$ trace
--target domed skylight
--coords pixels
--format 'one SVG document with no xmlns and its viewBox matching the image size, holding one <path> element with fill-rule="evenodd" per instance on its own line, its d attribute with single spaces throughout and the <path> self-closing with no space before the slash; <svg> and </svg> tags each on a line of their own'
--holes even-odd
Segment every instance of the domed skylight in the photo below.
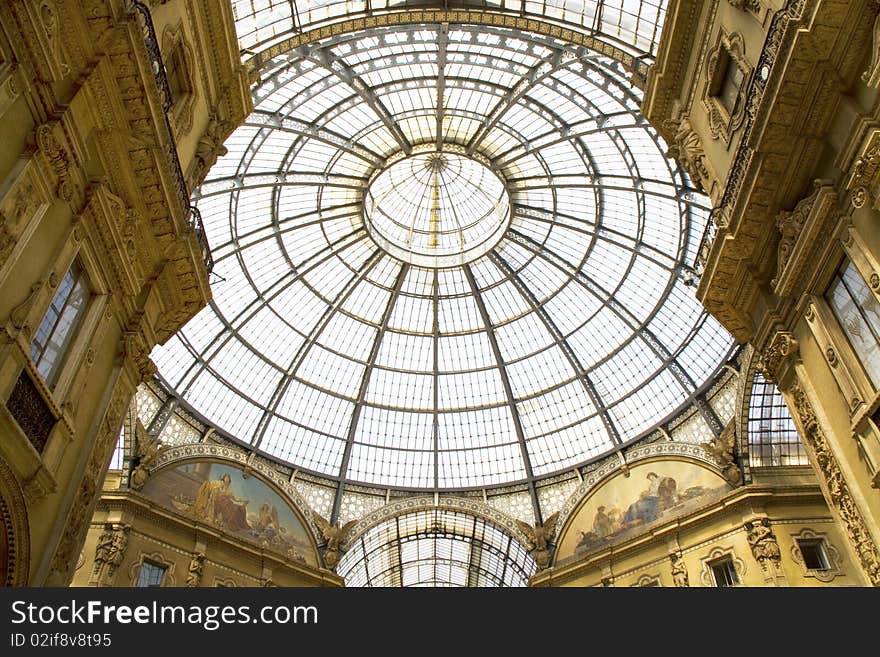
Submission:
<svg viewBox="0 0 880 657">
<path fill-rule="evenodd" d="M 707 221 L 707 200 L 697 194 L 639 111 L 640 97 L 625 68 L 613 59 L 553 38 L 494 27 L 431 24 L 389 27 L 341 34 L 285 52 L 266 63 L 254 92 L 255 112 L 227 141 L 228 154 L 217 162 L 196 194 L 216 262 L 212 303 L 154 355 L 162 376 L 187 407 L 258 451 L 334 481 L 407 489 L 480 488 L 533 481 L 600 457 L 643 436 L 690 404 L 711 415 L 702 395 L 729 353 L 733 340 L 703 310 L 684 280 Z"/>
</svg>

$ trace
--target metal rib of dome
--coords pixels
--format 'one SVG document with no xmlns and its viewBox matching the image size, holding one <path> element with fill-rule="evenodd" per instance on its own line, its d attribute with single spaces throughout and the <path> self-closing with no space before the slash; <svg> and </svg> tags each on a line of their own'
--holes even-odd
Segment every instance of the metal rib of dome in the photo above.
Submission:
<svg viewBox="0 0 880 657">
<path fill-rule="evenodd" d="M 153 356 L 164 379 L 185 404 L 235 438 L 268 455 L 329 479 L 393 488 L 449 490 L 529 482 L 598 458 L 644 435 L 691 403 L 717 428 L 719 423 L 701 396 L 730 351 L 732 338 L 702 309 L 681 276 L 698 245 L 709 211 L 639 112 L 640 96 L 617 61 L 548 37 L 498 28 L 438 24 L 378 29 L 337 35 L 286 53 L 268 63 L 254 92 L 255 112 L 226 142 L 227 150 L 195 195 L 214 249 L 216 282 L 213 302 Z M 510 203 L 509 225 L 486 253 L 437 267 L 396 255 L 372 237 L 364 222 L 364 201 L 370 183 L 423 149 L 485 164 L 504 186 Z M 479 203 L 466 211 L 481 216 Z"/>
</svg>

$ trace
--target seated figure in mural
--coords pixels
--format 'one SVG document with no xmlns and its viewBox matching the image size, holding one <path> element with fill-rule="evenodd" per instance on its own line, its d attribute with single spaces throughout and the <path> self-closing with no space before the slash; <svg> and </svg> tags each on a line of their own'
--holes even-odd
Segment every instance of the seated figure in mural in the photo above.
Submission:
<svg viewBox="0 0 880 657">
<path fill-rule="evenodd" d="M 648 472 L 647 477 L 649 483 L 647 488 L 641 493 L 639 498 L 628 507 L 621 522 L 625 528 L 651 522 L 656 519 L 659 514 L 677 503 L 676 482 L 674 478 L 666 476 L 662 477 L 654 472 Z"/>
<path fill-rule="evenodd" d="M 219 479 L 207 480 L 200 485 L 191 511 L 197 517 L 232 531 L 241 531 L 249 528 L 246 515 L 246 507 L 249 501 L 236 498 L 231 491 L 231 478 L 228 473 L 224 473 Z"/>
</svg>

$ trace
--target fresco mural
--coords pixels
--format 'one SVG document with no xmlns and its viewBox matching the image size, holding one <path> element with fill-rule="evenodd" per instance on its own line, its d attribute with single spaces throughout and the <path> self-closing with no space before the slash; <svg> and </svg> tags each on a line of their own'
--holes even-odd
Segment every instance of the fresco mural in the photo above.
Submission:
<svg viewBox="0 0 880 657">
<path fill-rule="evenodd" d="M 629 477 L 619 474 L 600 486 L 574 515 L 559 542 L 557 550 L 557 561 L 576 555 L 591 552 L 615 541 L 657 520 L 666 520 L 692 508 L 710 496 L 718 495 L 732 489 L 722 477 L 703 467 L 683 461 L 663 461 L 635 465 L 631 468 Z"/>
<path fill-rule="evenodd" d="M 295 560 L 317 567 L 317 560 L 307 530 L 287 502 L 274 490 L 254 476 L 247 476 L 235 466 L 198 460 L 156 472 L 146 483 L 141 493 L 165 507 L 214 525 L 236 536 L 280 552 Z"/>
</svg>

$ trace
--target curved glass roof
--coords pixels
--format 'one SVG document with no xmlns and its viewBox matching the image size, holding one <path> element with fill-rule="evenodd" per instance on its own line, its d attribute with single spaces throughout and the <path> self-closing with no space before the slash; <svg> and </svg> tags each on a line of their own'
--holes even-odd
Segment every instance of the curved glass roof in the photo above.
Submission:
<svg viewBox="0 0 880 657">
<path fill-rule="evenodd" d="M 226 142 L 227 151 L 193 195 L 203 216 L 219 277 L 211 304 L 153 356 L 164 379 L 190 407 L 236 439 L 301 469 L 338 481 L 407 489 L 480 488 L 531 481 L 575 467 L 638 439 L 684 407 L 697 403 L 732 347 L 732 338 L 700 307 L 686 281 L 709 211 L 639 111 L 640 95 L 614 59 L 551 38 L 498 28 L 439 24 L 402 26 L 343 34 L 287 52 L 269 62 L 254 93 L 255 112 Z M 468 170 L 453 190 L 448 184 L 430 229 L 435 172 L 416 161 L 440 155 Z M 398 253 L 365 226 L 365 197 L 394 188 L 403 204 L 406 184 L 421 186 L 405 207 L 366 205 Z M 431 253 L 433 237 L 452 256 L 489 243 L 488 251 L 433 263 L 406 254 Z M 392 231 L 394 221 L 405 227 L 411 216 L 422 232 L 417 246 Z M 489 230 L 504 212 L 487 211 L 496 199 L 511 206 L 501 237 Z M 464 193 L 478 176 L 484 196 Z"/>
<path fill-rule="evenodd" d="M 516 540 L 493 525 L 471 515 L 440 509 L 431 509 L 395 517 L 370 530 L 350 547 L 341 558 L 337 571 L 344 578 L 347 587 L 525 587 L 537 568 L 534 560 Z"/>
<path fill-rule="evenodd" d="M 322 26 L 354 17 L 377 16 L 414 9 L 441 8 L 477 9 L 543 20 L 561 25 L 571 26 L 610 44 L 627 48 L 645 58 L 656 54 L 668 3 L 664 0 L 517 0 L 457 0 L 441 2 L 421 0 L 231 0 L 240 49 L 246 58 L 265 51 L 290 36 L 313 27 Z"/>
</svg>

